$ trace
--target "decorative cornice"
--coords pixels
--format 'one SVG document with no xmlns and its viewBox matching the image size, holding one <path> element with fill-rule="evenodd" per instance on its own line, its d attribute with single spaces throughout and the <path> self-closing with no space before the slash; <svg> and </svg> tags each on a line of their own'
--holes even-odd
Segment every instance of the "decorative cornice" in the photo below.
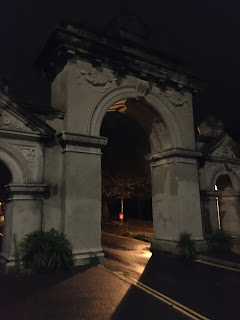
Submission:
<svg viewBox="0 0 240 320">
<path fill-rule="evenodd" d="M 0 129 L 2 134 L 6 131 L 14 133 L 12 134 L 19 133 L 22 135 L 32 135 L 40 137 L 47 138 L 51 137 L 55 134 L 55 130 L 48 125 L 37 117 L 28 111 L 26 111 L 4 94 L 0 92 Z"/>
<path fill-rule="evenodd" d="M 43 184 L 10 184 L 5 186 L 4 190 L 6 194 L 7 198 L 7 201 L 14 200 L 30 200 L 47 198 L 49 195 L 49 188 L 47 185 Z"/>
<path fill-rule="evenodd" d="M 140 99 L 147 95 L 148 93 L 149 95 L 150 90 L 150 86 L 148 82 L 144 80 L 138 79 L 138 82 L 136 86 L 136 96 L 139 100 Z"/>
<path fill-rule="evenodd" d="M 195 150 L 181 149 L 171 149 L 169 150 L 168 150 L 158 153 L 151 154 L 146 156 L 146 160 L 151 161 L 159 161 L 159 160 L 171 158 L 176 157 L 192 159 L 196 159 L 202 156 L 202 153 Z"/>
<path fill-rule="evenodd" d="M 41 72 L 43 76 L 53 81 L 57 74 L 62 70 L 69 60 L 74 59 L 86 61 L 90 62 L 93 66 L 105 66 L 110 69 L 114 70 L 116 74 L 127 75 L 127 74 L 136 76 L 137 78 L 150 80 L 158 85 L 163 85 L 170 84 L 180 88 L 187 88 L 193 91 L 197 91 L 202 88 L 202 82 L 190 73 L 189 69 L 180 63 L 177 63 L 160 57 L 159 53 L 137 45 L 134 43 L 117 40 L 100 35 L 90 31 L 85 28 L 75 28 L 70 25 L 63 27 L 58 27 L 48 40 L 44 50 L 36 62 L 36 66 Z"/>
<path fill-rule="evenodd" d="M 217 190 L 213 191 L 205 190 L 200 190 L 200 193 L 202 197 L 210 198 L 214 198 L 216 202 L 216 198 L 220 196 L 221 195 L 221 191 Z"/>
<path fill-rule="evenodd" d="M 38 133 L 32 133 L 20 132 L 8 130 L 1 130 L 0 128 L 0 136 L 4 138 L 21 140 L 26 141 L 32 141 L 45 142 L 51 140 L 52 138 L 51 136 L 36 134 Z"/>
<path fill-rule="evenodd" d="M 240 191 L 230 190 L 224 190 L 223 192 L 222 190 L 221 197 L 221 198 L 225 198 L 226 196 L 226 198 L 235 197 L 240 197 Z"/>
<path fill-rule="evenodd" d="M 104 147 L 107 143 L 108 139 L 104 137 L 92 136 L 88 135 L 80 134 L 66 132 L 62 132 L 57 135 L 58 140 L 60 144 L 63 148 L 64 150 L 68 145 L 77 146 L 83 146 L 88 147 L 99 148 Z"/>
</svg>

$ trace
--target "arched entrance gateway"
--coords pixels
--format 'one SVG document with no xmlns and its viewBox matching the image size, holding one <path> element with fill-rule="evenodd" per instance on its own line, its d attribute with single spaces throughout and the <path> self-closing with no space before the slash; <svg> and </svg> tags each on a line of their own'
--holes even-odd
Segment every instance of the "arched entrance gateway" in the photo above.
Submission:
<svg viewBox="0 0 240 320">
<path fill-rule="evenodd" d="M 176 243 L 181 232 L 186 231 L 191 232 L 198 245 L 198 249 L 204 249 L 205 244 L 203 240 L 197 158 L 201 155 L 196 149 L 192 108 L 192 93 L 200 88 L 200 82 L 185 71 L 181 73 L 178 65 L 161 59 L 154 53 L 149 53 L 141 46 L 142 39 L 135 33 L 125 31 L 123 39 L 120 33 L 106 37 L 72 25 L 66 25 L 57 29 L 37 63 L 43 75 L 52 81 L 52 106 L 65 114 L 63 121 L 52 119 L 47 122 L 58 131 L 57 138 L 63 149 L 61 155 L 58 144 L 46 151 L 46 161 L 54 163 L 54 171 L 45 167 L 45 174 L 48 178 L 48 183 L 55 186 L 55 195 L 45 201 L 45 211 L 53 219 L 46 221 L 48 228 L 55 226 L 58 217 L 60 226 L 72 243 L 75 256 L 76 264 L 87 263 L 91 257 L 102 257 L 101 238 L 101 150 L 107 143 L 107 139 L 100 136 L 101 125 L 108 110 L 120 101 L 127 100 L 125 113 L 136 120 L 147 134 L 151 149 L 150 153 L 147 157 L 151 167 L 154 240 L 151 248 L 176 252 Z"/>
<path fill-rule="evenodd" d="M 4 152 L 14 164 L 14 168 L 9 166 L 13 176 L 13 183 L 8 186 L 8 197 L 6 217 L 10 223 L 5 232 L 10 234 L 4 244 L 12 249 L 3 249 L 1 255 L 7 261 L 13 261 L 14 244 L 13 237 L 15 232 L 19 240 L 28 232 L 39 229 L 47 230 L 54 228 L 64 232 L 71 242 L 76 265 L 89 263 L 92 257 L 102 260 L 103 254 L 101 244 L 101 149 L 108 144 L 107 138 L 100 135 L 103 119 L 109 110 L 117 110 L 119 101 L 126 101 L 122 112 L 135 120 L 144 131 L 149 141 L 150 151 L 146 157 L 151 169 L 153 224 L 154 234 L 152 249 L 176 252 L 176 244 L 182 231 L 191 232 L 199 250 L 207 249 L 204 237 L 208 235 L 208 230 L 213 230 L 217 219 L 217 199 L 219 192 L 214 190 L 216 172 L 210 176 L 208 166 L 226 168 L 234 173 L 236 182 L 240 171 L 238 156 L 232 150 L 232 169 L 228 157 L 223 158 L 215 153 L 229 142 L 221 131 L 215 144 L 195 139 L 192 104 L 192 94 L 201 88 L 200 82 L 185 69 L 178 64 L 161 58 L 157 53 L 146 50 L 142 45 L 144 33 L 141 24 L 137 25 L 135 30 L 123 29 L 121 25 L 116 28 L 111 28 L 112 33 L 107 36 L 98 35 L 84 28 L 71 25 L 62 25 L 53 33 L 37 62 L 37 66 L 43 76 L 51 80 L 52 108 L 44 109 L 34 106 L 29 109 L 17 105 L 7 98 L 6 93 L 1 94 L 1 110 L 0 139 L 5 143 Z M 5 120 L 6 106 L 10 109 L 9 120 Z M 204 138 L 206 124 L 201 130 L 199 137 Z M 240 189 L 237 182 L 234 197 Z"/>
</svg>

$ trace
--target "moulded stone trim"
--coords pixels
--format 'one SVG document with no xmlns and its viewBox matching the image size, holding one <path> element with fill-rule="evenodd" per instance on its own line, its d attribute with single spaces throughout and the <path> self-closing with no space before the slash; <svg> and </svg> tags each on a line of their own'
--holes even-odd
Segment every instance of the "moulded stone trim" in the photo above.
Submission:
<svg viewBox="0 0 240 320">
<path fill-rule="evenodd" d="M 22 136 L 26 134 L 34 137 L 51 138 L 55 134 L 55 130 L 48 125 L 37 117 L 22 108 L 16 103 L 13 101 L 6 95 L 0 92 L 0 124 L 1 134 L 5 131 L 16 133 L 21 133 Z"/>
<path fill-rule="evenodd" d="M 108 140 L 106 137 L 92 136 L 88 135 L 80 134 L 66 132 L 62 132 L 57 135 L 57 137 L 59 142 L 61 146 L 65 149 L 66 149 L 66 147 L 70 145 L 79 146 L 84 146 L 89 147 L 100 148 L 106 145 Z"/>
<path fill-rule="evenodd" d="M 35 167 L 36 161 L 36 146 L 22 145 L 18 144 L 13 144 L 13 146 L 19 150 L 27 161 L 29 165 L 32 169 Z"/>
<path fill-rule="evenodd" d="M 154 153 L 146 156 L 146 159 L 149 161 L 156 161 L 168 158 L 174 158 L 178 157 L 192 159 L 196 159 L 202 156 L 202 153 L 195 150 L 182 149 L 178 148 L 180 149 L 172 149 L 160 152 L 161 153 Z"/>
<path fill-rule="evenodd" d="M 36 64 L 41 71 L 43 75 L 53 80 L 56 76 L 64 67 L 70 59 L 85 60 L 91 63 L 95 62 L 104 64 L 106 67 L 118 70 L 119 68 L 124 69 L 125 74 L 129 74 L 140 75 L 144 73 L 145 75 L 155 79 L 155 81 L 165 81 L 177 86 L 189 88 L 192 91 L 201 89 L 203 83 L 188 71 L 181 72 L 177 64 L 172 61 L 167 61 L 159 56 L 159 53 L 150 53 L 140 49 L 134 41 L 133 43 L 125 42 L 119 43 L 119 40 L 109 39 L 103 35 L 101 36 L 84 28 L 79 29 L 69 24 L 66 28 L 58 27 L 52 36 L 52 41 L 47 44 L 43 52 L 38 59 Z M 122 55 L 126 58 L 127 62 L 121 60 Z M 51 50 L 47 47 L 51 45 Z M 57 39 L 54 43 L 54 38 Z"/>
<path fill-rule="evenodd" d="M 223 165 L 222 163 L 221 165 L 215 166 L 211 166 L 211 170 L 208 170 L 207 173 L 206 177 L 209 190 L 214 190 L 214 187 L 219 176 L 224 175 L 228 175 L 232 183 L 232 186 L 235 191 L 240 190 L 240 181 L 239 177 L 236 172 L 234 168 L 231 168 L 227 171 Z M 209 167 L 208 163 L 204 169 L 205 172 Z"/>
<path fill-rule="evenodd" d="M 221 191 L 215 190 L 216 191 L 202 190 L 201 189 L 200 193 L 202 197 L 212 198 L 216 199 L 216 197 L 219 197 L 221 195 Z"/>
<path fill-rule="evenodd" d="M 32 176 L 32 172 L 30 168 L 29 167 L 28 163 L 21 153 L 11 145 L 0 140 L 0 160 L 4 162 L 11 172 L 13 179 L 13 183 L 28 183 L 33 180 Z"/>
<path fill-rule="evenodd" d="M 13 200 L 26 200 L 41 199 L 45 198 L 49 196 L 49 188 L 47 185 L 43 184 L 10 184 L 4 187 L 7 195 L 7 199 L 8 201 Z"/>
<path fill-rule="evenodd" d="M 114 89 L 109 92 L 102 97 L 99 101 L 91 114 L 88 126 L 88 133 L 95 136 L 99 135 L 102 122 L 107 110 L 117 102 L 124 99 L 138 99 L 138 94 L 134 85 L 130 85 L 128 86 L 122 86 Z M 172 114 L 167 105 L 162 101 L 157 94 L 150 93 L 145 96 L 144 97 L 146 104 L 150 105 L 162 121 L 166 127 L 169 135 L 170 145 L 173 147 L 181 147 L 183 144 L 181 132 L 180 127 L 175 118 Z M 161 141 L 162 137 L 158 136 L 159 140 Z"/>
</svg>

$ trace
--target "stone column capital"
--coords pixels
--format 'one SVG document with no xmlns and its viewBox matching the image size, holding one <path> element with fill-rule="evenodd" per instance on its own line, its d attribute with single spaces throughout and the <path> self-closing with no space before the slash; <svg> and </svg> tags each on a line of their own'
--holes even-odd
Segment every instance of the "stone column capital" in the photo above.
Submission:
<svg viewBox="0 0 240 320">
<path fill-rule="evenodd" d="M 10 184 L 5 186 L 5 192 L 7 200 L 7 201 L 16 200 L 40 200 L 49 196 L 49 188 L 47 185 L 43 184 Z"/>
<path fill-rule="evenodd" d="M 202 153 L 198 151 L 194 150 L 185 149 L 177 148 L 173 148 L 175 149 L 171 149 L 156 153 L 149 154 L 144 158 L 148 161 L 151 162 L 151 165 L 163 165 L 175 162 L 192 164 L 197 164 L 197 158 L 201 157 Z"/>
<path fill-rule="evenodd" d="M 59 142 L 62 147 L 64 148 L 68 145 L 84 146 L 91 147 L 100 148 L 106 145 L 108 141 L 107 137 L 95 136 L 87 135 L 74 133 L 66 132 L 62 132 L 57 135 L 57 137 Z"/>
<path fill-rule="evenodd" d="M 100 149 L 106 145 L 108 141 L 107 137 L 95 136 L 88 135 L 73 133 L 66 132 L 62 132 L 57 135 L 57 136 L 59 143 L 62 147 L 63 149 L 63 153 L 68 152 L 81 153 L 85 153 L 96 154 L 101 155 L 101 151 Z"/>
<path fill-rule="evenodd" d="M 221 194 L 222 192 L 218 190 L 213 191 L 209 190 L 201 190 L 200 192 L 201 196 L 209 199 L 214 199 L 216 202 L 216 198 L 221 196 Z"/>
</svg>

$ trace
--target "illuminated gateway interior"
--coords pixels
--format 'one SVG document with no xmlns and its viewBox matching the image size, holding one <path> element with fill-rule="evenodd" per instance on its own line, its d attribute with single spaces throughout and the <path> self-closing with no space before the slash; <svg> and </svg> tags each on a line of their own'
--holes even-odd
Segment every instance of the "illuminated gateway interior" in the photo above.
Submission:
<svg viewBox="0 0 240 320">
<path fill-rule="evenodd" d="M 85 28 L 67 24 L 59 27 L 55 30 L 36 62 L 37 67 L 42 76 L 51 81 L 51 107 L 42 109 L 34 105 L 28 106 L 13 101 L 8 95 L 7 88 L 1 84 L 0 99 L 0 199 L 1 205 L 0 218 L 1 260 L 7 267 L 14 264 L 14 244 L 13 240 L 15 233 L 19 241 L 28 233 L 38 229 L 47 230 L 53 228 L 65 232 L 72 245 L 76 265 L 89 263 L 92 256 L 103 262 L 101 241 L 102 193 L 102 156 L 110 143 L 111 136 L 107 138 L 101 135 L 106 119 L 111 114 L 119 114 L 132 119 L 144 134 L 147 146 L 142 155 L 149 171 L 153 225 L 152 249 L 177 253 L 176 245 L 181 232 L 191 232 L 199 250 L 206 250 L 206 239 L 220 227 L 236 239 L 240 238 L 239 198 L 240 194 L 240 155 L 237 146 L 224 130 L 222 122 L 210 117 L 198 126 L 198 133 L 196 137 L 193 117 L 192 96 L 201 90 L 202 84 L 195 75 L 175 62 L 168 61 L 156 53 L 143 50 L 144 32 L 132 32 L 131 28 L 122 32 L 122 24 L 110 29 L 113 34 L 98 36 Z M 115 150 L 121 146 L 115 144 Z M 127 129 L 123 125 L 122 132 Z"/>
</svg>

